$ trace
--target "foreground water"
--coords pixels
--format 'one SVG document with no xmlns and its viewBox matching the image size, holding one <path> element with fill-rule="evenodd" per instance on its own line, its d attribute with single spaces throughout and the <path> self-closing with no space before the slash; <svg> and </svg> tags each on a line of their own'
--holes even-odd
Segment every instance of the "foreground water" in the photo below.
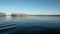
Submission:
<svg viewBox="0 0 60 34">
<path fill-rule="evenodd" d="M 60 17 L 56 16 L 35 16 L 23 17 L 14 17 L 6 16 L 8 17 L 4 17 L 0 18 L 0 34 L 60 34 Z"/>
</svg>

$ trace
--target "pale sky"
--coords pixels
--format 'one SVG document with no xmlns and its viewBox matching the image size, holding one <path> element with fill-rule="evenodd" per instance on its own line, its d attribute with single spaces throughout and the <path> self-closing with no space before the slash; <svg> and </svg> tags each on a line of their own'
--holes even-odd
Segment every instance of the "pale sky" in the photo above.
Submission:
<svg viewBox="0 0 60 34">
<path fill-rule="evenodd" d="M 34 14 L 60 14 L 60 0 L 0 0 L 0 11 L 3 12 L 8 13 L 6 14 L 15 13 L 13 12 L 21 13 Z"/>
</svg>

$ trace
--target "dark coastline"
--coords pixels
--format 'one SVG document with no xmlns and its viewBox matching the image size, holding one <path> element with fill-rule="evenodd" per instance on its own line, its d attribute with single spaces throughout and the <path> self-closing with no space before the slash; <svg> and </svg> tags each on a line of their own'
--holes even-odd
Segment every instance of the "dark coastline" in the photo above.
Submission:
<svg viewBox="0 0 60 34">
<path fill-rule="evenodd" d="M 31 15 L 33 14 L 28 15 L 30 14 L 20 13 L 12 13 L 9 15 L 7 14 L 6 16 L 6 13 L 0 12 L 0 17 L 10 16 L 15 17 L 19 17 L 30 16 L 60 16 L 60 14 L 49 14 L 51 15 L 45 14 L 46 15 L 42 14 L 37 14 Z"/>
</svg>

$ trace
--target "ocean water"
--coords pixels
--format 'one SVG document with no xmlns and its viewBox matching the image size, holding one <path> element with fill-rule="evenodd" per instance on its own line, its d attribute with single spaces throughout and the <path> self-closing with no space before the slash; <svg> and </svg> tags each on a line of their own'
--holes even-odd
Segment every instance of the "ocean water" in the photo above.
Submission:
<svg viewBox="0 0 60 34">
<path fill-rule="evenodd" d="M 33 16 L 21 17 L 13 17 L 7 16 L 5 17 L 0 17 L 0 34 L 60 34 L 60 17 L 58 16 Z"/>
</svg>

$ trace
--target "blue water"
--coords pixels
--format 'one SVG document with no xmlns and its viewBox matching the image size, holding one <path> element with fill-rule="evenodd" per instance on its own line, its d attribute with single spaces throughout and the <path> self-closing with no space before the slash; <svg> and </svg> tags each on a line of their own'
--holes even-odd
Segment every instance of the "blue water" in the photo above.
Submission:
<svg viewBox="0 0 60 34">
<path fill-rule="evenodd" d="M 5 17 L 1 17 L 0 20 L 0 34 L 60 34 L 60 17 L 58 16 L 34 16 L 22 17 L 12 17 L 9 16 Z"/>
</svg>

